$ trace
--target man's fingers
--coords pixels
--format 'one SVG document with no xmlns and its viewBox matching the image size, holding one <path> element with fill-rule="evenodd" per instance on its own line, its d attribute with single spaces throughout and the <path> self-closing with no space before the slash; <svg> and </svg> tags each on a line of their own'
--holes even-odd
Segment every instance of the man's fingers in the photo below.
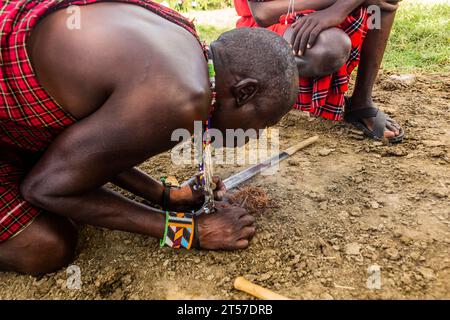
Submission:
<svg viewBox="0 0 450 320">
<path fill-rule="evenodd" d="M 249 241 L 246 239 L 241 239 L 236 242 L 236 249 L 244 249 L 248 247 L 249 245 Z"/>
<path fill-rule="evenodd" d="M 309 34 L 309 38 L 307 44 L 307 48 L 309 49 L 313 47 L 316 42 L 317 39 L 322 30 L 321 30 L 320 26 L 316 25 L 314 29 L 313 28 Z"/>
<path fill-rule="evenodd" d="M 212 180 L 216 185 L 220 185 L 218 184 L 222 183 L 222 180 L 220 176 L 214 176 L 213 175 Z"/>
<path fill-rule="evenodd" d="M 212 181 L 216 186 L 216 189 L 217 191 L 222 190 L 226 190 L 226 187 L 222 180 L 219 176 L 213 176 Z"/>
<path fill-rule="evenodd" d="M 219 176 L 213 176 L 212 181 L 216 186 L 216 188 L 214 191 L 214 199 L 217 201 L 221 201 L 223 198 L 226 192 L 226 188 L 225 185 L 222 180 Z"/>
<path fill-rule="evenodd" d="M 238 214 L 238 218 L 240 219 L 246 215 L 248 215 L 247 210 L 244 209 L 240 207 L 238 207 L 239 209 Z"/>
<path fill-rule="evenodd" d="M 242 229 L 240 234 L 240 238 L 242 239 L 246 239 L 248 240 L 252 239 L 256 231 L 254 227 L 247 227 L 243 229 Z"/>
<path fill-rule="evenodd" d="M 298 35 L 299 37 L 299 32 L 300 26 L 298 26 L 293 29 L 293 30 L 291 38 L 291 44 L 293 51 L 294 55 L 297 55 L 298 50 L 295 49 L 295 44 L 297 40 Z"/>
<path fill-rule="evenodd" d="M 300 18 L 300 19 L 294 22 L 291 26 L 293 32 L 292 33 L 290 42 L 293 47 L 295 42 L 295 41 L 298 34 L 305 22 L 303 18 Z"/>
<path fill-rule="evenodd" d="M 214 191 L 214 200 L 217 201 L 222 201 L 224 198 L 225 193 L 226 195 L 226 191 Z"/>
<path fill-rule="evenodd" d="M 300 25 L 294 30 L 293 37 L 293 41 L 292 43 L 294 54 L 300 56 L 305 52 L 300 50 L 300 43 L 303 35 L 306 29 L 309 25 L 309 20 L 306 20 L 302 19 L 301 25 Z"/>
<path fill-rule="evenodd" d="M 242 223 L 244 229 L 244 227 L 247 227 L 253 225 L 255 221 L 255 218 L 253 216 L 249 215 L 245 215 L 240 218 L 240 222 Z"/>
<path fill-rule="evenodd" d="M 315 26 L 314 24 L 309 24 L 307 28 L 304 29 L 301 35 L 301 38 L 299 48 L 299 52 L 303 53 L 302 54 L 298 54 L 300 55 L 305 54 L 307 47 L 308 43 L 309 35 L 311 31 Z"/>
</svg>

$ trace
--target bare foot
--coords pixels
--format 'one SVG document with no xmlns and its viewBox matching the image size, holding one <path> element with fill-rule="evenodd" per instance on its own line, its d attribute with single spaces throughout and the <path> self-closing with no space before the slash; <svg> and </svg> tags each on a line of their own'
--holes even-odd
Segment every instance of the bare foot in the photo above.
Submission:
<svg viewBox="0 0 450 320">
<path fill-rule="evenodd" d="M 209 215 L 204 214 L 198 218 L 198 235 L 201 249 L 218 250 L 231 250 L 244 249 L 248 247 L 250 241 L 255 233 L 255 228 L 253 225 L 255 220 L 245 209 L 222 202 L 216 202 L 216 208 L 217 212 Z"/>
</svg>

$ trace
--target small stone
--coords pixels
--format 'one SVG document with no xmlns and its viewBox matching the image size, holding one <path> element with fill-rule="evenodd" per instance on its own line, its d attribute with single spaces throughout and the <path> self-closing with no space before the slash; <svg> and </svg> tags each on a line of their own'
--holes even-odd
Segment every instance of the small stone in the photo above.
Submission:
<svg viewBox="0 0 450 320">
<path fill-rule="evenodd" d="M 410 257 L 414 260 L 419 260 L 420 258 L 420 253 L 416 251 L 412 252 L 411 251 Z"/>
<path fill-rule="evenodd" d="M 351 138 L 355 140 L 363 140 L 365 139 L 363 135 L 362 136 L 362 132 L 361 135 L 350 135 Z"/>
<path fill-rule="evenodd" d="M 357 207 L 358 206 L 353 206 L 350 211 L 350 215 L 354 217 L 358 217 L 362 215 L 362 211 L 361 208 Z"/>
<path fill-rule="evenodd" d="M 355 181 L 356 184 L 362 184 L 360 183 L 364 182 L 364 178 L 360 176 L 356 177 L 354 181 Z"/>
<path fill-rule="evenodd" d="M 399 75 L 393 75 L 389 76 L 389 80 L 407 85 L 411 85 L 415 82 L 416 78 L 417 77 L 413 74 L 403 74 Z"/>
<path fill-rule="evenodd" d="M 343 220 L 349 217 L 349 215 L 346 211 L 342 211 L 338 214 L 339 218 L 341 218 Z"/>
<path fill-rule="evenodd" d="M 376 201 L 372 201 L 371 200 L 370 205 L 372 209 L 378 209 L 380 208 L 380 204 Z"/>
<path fill-rule="evenodd" d="M 336 191 L 338 190 L 338 186 L 336 185 L 329 185 L 328 187 L 327 185 L 327 190 L 330 191 Z"/>
<path fill-rule="evenodd" d="M 66 287 L 66 282 L 68 282 L 62 279 L 58 279 L 57 278 L 56 283 L 61 289 L 65 289 Z"/>
<path fill-rule="evenodd" d="M 327 198 L 324 194 L 318 193 L 316 194 L 315 195 L 315 200 L 319 202 L 323 202 L 327 200 Z"/>
<path fill-rule="evenodd" d="M 248 274 L 244 276 L 244 278 L 250 281 L 254 281 L 257 280 L 257 276 L 252 274 Z"/>
<path fill-rule="evenodd" d="M 319 155 L 325 157 L 323 156 L 327 156 L 331 154 L 334 150 L 335 149 L 322 148 L 324 149 L 319 150 L 318 153 Z"/>
<path fill-rule="evenodd" d="M 424 140 L 422 141 L 421 141 L 424 146 L 431 147 L 436 147 L 445 146 L 445 143 L 440 141 L 432 140 Z"/>
<path fill-rule="evenodd" d="M 271 272 L 266 272 L 268 273 L 265 273 L 259 277 L 260 282 L 261 281 L 265 281 L 271 278 L 272 276 Z"/>
<path fill-rule="evenodd" d="M 398 260 L 400 257 L 398 250 L 392 247 L 387 249 L 385 251 L 387 255 L 390 260 Z"/>
<path fill-rule="evenodd" d="M 328 206 L 327 207 L 327 202 L 321 202 L 319 205 L 319 209 L 322 210 L 327 210 Z"/>
<path fill-rule="evenodd" d="M 357 243 L 350 243 L 345 246 L 345 253 L 348 255 L 359 255 L 360 253 L 361 245 Z"/>
<path fill-rule="evenodd" d="M 290 262 L 289 260 L 289 265 L 295 266 L 296 265 L 300 262 L 300 255 L 296 255 Z"/>
<path fill-rule="evenodd" d="M 412 239 L 409 237 L 405 235 L 403 235 L 400 237 L 400 241 L 405 244 L 408 245 L 412 243 Z"/>
<path fill-rule="evenodd" d="M 133 281 L 133 279 L 131 275 L 130 274 L 126 274 L 122 279 L 123 284 L 126 285 L 130 285 Z"/>
<path fill-rule="evenodd" d="M 291 159 L 289 161 L 288 159 L 288 164 L 291 166 L 299 166 L 299 162 L 295 160 Z"/>
<path fill-rule="evenodd" d="M 406 285 L 411 285 L 412 283 L 411 275 L 407 273 L 405 273 L 401 278 L 401 282 Z"/>
<path fill-rule="evenodd" d="M 419 267 L 418 270 L 423 277 L 424 279 L 429 280 L 433 280 L 435 278 L 434 271 L 432 269 L 424 267 Z"/>
<path fill-rule="evenodd" d="M 435 189 L 430 191 L 430 194 L 435 197 L 441 199 L 446 198 L 448 195 L 448 191 L 443 189 Z"/>
</svg>

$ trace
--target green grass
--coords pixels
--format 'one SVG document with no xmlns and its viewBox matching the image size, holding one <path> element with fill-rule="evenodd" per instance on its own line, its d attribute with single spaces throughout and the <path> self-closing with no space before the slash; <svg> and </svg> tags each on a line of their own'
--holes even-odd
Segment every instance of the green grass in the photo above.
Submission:
<svg viewBox="0 0 450 320">
<path fill-rule="evenodd" d="M 384 69 L 402 72 L 424 71 L 429 72 L 450 72 L 450 4 L 435 4 L 423 5 L 404 2 L 398 11 L 395 23 L 383 63 Z M 208 42 L 217 38 L 221 33 L 230 29 L 230 27 L 225 26 L 197 25 L 201 38 Z"/>
<path fill-rule="evenodd" d="M 398 11 L 395 23 L 383 63 L 384 68 L 390 70 L 396 70 L 404 72 L 420 69 L 429 72 L 433 72 L 437 71 L 446 72 L 450 71 L 450 5 L 446 4 L 425 5 L 421 5 L 409 3 L 404 3 Z"/>
<path fill-rule="evenodd" d="M 234 27 L 220 27 L 208 25 L 197 24 L 196 27 L 199 34 L 200 38 L 208 43 L 208 44 L 214 40 L 216 40 L 220 34 L 232 29 Z"/>
</svg>

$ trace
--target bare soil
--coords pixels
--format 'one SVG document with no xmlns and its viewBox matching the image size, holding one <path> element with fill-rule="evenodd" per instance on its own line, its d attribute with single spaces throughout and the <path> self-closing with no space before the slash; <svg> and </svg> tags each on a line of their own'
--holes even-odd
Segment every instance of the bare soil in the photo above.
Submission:
<svg viewBox="0 0 450 320">
<path fill-rule="evenodd" d="M 307 117 L 296 110 L 288 114 L 279 125 L 282 148 L 316 134 L 320 136 L 319 142 L 282 163 L 278 175 L 256 177 L 248 183 L 265 191 L 277 205 L 257 216 L 257 234 L 248 250 L 236 252 L 176 251 L 166 248 L 160 249 L 157 240 L 144 236 L 85 226 L 81 233 L 78 255 L 74 263 L 81 268 L 82 290 L 69 290 L 66 286 L 67 274 L 64 270 L 38 278 L 10 273 L 0 273 L 0 299 L 248 299 L 252 297 L 233 289 L 233 279 L 242 275 L 259 284 L 296 299 L 450 299 L 449 217 L 450 213 L 450 124 L 450 79 L 448 75 L 418 75 L 414 84 L 400 84 L 390 81 L 386 72 L 377 85 L 375 100 L 382 109 L 400 121 L 408 137 L 399 145 L 389 145 L 368 140 L 344 124 Z M 171 166 L 168 152 L 144 164 L 143 168 L 156 177 L 168 174 L 176 175 L 180 181 L 193 173 L 195 169 Z M 367 289 L 368 267 L 379 264 L 381 271 L 381 290 Z M 218 167 L 217 171 L 225 177 L 243 167 Z"/>
</svg>

